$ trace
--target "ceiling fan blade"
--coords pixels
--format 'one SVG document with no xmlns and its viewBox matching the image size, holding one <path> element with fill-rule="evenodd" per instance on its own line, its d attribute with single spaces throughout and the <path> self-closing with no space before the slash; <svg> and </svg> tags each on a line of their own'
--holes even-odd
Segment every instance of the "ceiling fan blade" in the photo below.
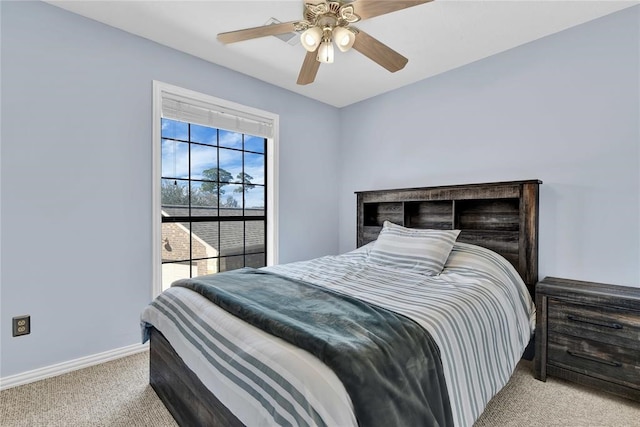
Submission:
<svg viewBox="0 0 640 427">
<path fill-rule="evenodd" d="M 320 62 L 316 60 L 317 54 L 316 50 L 313 52 L 307 52 L 305 57 L 298 77 L 297 84 L 300 85 L 306 85 L 311 83 L 314 81 L 320 65 Z"/>
<path fill-rule="evenodd" d="M 379 41 L 373 37 L 362 31 L 359 29 L 352 48 L 356 50 L 369 58 L 391 72 L 395 72 L 404 68 L 408 61 L 408 59 Z"/>
<path fill-rule="evenodd" d="M 346 4 L 354 6 L 354 12 L 363 20 L 400 10 L 429 2 L 433 0 L 415 0 L 411 1 L 395 0 L 391 1 L 389 0 L 385 1 L 381 0 L 357 0 Z"/>
<path fill-rule="evenodd" d="M 273 24 L 257 27 L 222 33 L 217 34 L 217 39 L 221 42 L 227 44 L 257 38 L 274 35 L 278 35 L 290 32 L 295 32 L 294 24 L 299 21 L 292 21 L 290 22 Z"/>
</svg>

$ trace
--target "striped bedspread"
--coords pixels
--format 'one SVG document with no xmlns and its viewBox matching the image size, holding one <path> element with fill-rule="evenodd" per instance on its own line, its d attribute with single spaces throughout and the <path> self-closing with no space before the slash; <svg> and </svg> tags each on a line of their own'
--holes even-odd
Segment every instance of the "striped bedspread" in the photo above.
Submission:
<svg viewBox="0 0 640 427">
<path fill-rule="evenodd" d="M 535 322 L 535 309 L 526 287 L 510 264 L 495 253 L 473 245 L 456 243 L 442 273 L 437 276 L 428 276 L 379 266 L 368 261 L 368 246 L 342 255 L 264 268 L 274 273 L 323 286 L 390 309 L 413 319 L 431 334 L 439 347 L 455 426 L 471 426 L 484 409 L 489 400 L 506 384 L 530 338 Z M 246 425 L 318 425 L 341 426 L 356 425 L 350 398 L 337 378 L 326 366 L 309 354 L 236 319 L 196 293 L 182 288 L 171 288 L 158 297 L 142 314 L 142 323 L 153 325 L 162 332 L 185 362 L 211 391 Z"/>
</svg>

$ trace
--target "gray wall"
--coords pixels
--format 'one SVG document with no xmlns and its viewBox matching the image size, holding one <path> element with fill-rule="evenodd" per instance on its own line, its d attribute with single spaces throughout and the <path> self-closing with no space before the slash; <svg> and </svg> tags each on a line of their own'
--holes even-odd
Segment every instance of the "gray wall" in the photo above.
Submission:
<svg viewBox="0 0 640 427">
<path fill-rule="evenodd" d="M 279 220 L 280 262 L 288 262 L 337 252 L 337 164 L 339 118 L 337 109 L 45 4 L 30 2 L 1 2 L 2 60 L 2 136 L 1 167 L 2 196 L 1 343 L 1 377 L 130 345 L 140 342 L 139 315 L 151 296 L 151 214 L 152 80 L 158 80 L 279 114 L 280 118 Z M 32 315 L 32 334 L 17 338 L 11 338 L 11 317 L 23 314 Z M 322 135 L 309 133 L 311 119 L 331 124 Z"/>
<path fill-rule="evenodd" d="M 542 179 L 540 273 L 639 286 L 640 235 L 639 72 L 639 7 L 624 11 L 396 91 L 339 110 L 42 3 L 0 1 L 2 41 L 1 228 L 1 377 L 125 346 L 139 342 L 138 314 L 149 301 L 151 282 L 151 81 L 155 79 L 280 114 L 280 262 L 288 262 L 348 250 L 355 246 L 355 190 L 537 178 Z M 34 331 L 27 337 L 11 338 L 10 317 L 31 313 Z M 310 116 L 335 125 L 333 135 L 307 133 Z"/>
<path fill-rule="evenodd" d="M 341 138 L 340 213 L 340 251 L 347 251 L 355 246 L 355 191 L 363 190 L 541 178 L 540 217 L 540 276 L 550 275 L 640 287 L 640 108 L 640 5 L 383 95 L 345 108 L 340 115 L 348 127 L 344 127 Z"/>
</svg>

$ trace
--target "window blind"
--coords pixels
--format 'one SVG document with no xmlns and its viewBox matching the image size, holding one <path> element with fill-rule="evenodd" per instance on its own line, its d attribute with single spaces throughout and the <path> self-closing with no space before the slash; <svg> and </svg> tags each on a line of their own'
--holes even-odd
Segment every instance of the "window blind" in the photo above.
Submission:
<svg viewBox="0 0 640 427">
<path fill-rule="evenodd" d="M 273 138 L 273 121 L 270 119 L 242 111 L 235 110 L 231 108 L 213 104 L 199 100 L 171 93 L 162 92 L 162 117 L 175 120 L 252 135 L 267 138 Z"/>
</svg>

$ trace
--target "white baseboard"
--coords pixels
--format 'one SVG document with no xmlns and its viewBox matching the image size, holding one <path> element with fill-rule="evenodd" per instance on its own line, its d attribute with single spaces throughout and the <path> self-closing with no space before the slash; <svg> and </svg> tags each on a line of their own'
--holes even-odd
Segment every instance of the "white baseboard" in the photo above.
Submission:
<svg viewBox="0 0 640 427">
<path fill-rule="evenodd" d="M 136 344 L 73 360 L 9 376 L 0 379 L 0 390 L 6 389 L 52 377 L 80 369 L 92 366 L 148 350 L 149 346 L 147 342 L 146 344 Z"/>
</svg>

